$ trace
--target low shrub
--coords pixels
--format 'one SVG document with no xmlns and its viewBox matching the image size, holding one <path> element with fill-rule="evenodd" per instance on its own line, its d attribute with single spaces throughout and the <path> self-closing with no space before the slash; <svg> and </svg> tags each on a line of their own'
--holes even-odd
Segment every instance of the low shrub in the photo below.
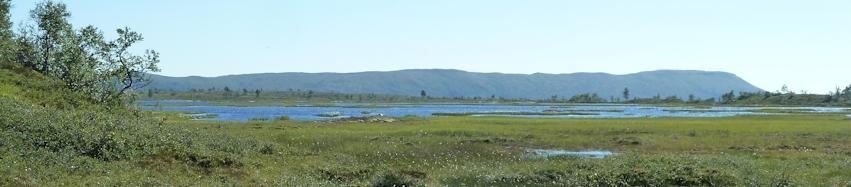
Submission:
<svg viewBox="0 0 851 187">
<path fill-rule="evenodd" d="M 363 169 L 356 170 L 340 169 L 321 169 L 317 171 L 319 178 L 330 181 L 335 182 L 347 183 L 367 178 L 372 172 L 371 170 Z"/>
<path fill-rule="evenodd" d="M 615 137 L 617 138 L 613 138 L 612 141 L 619 145 L 640 145 L 645 144 L 645 141 L 637 137 Z"/>
<path fill-rule="evenodd" d="M 423 186 L 420 179 L 415 176 L 409 175 L 402 173 L 390 173 L 379 176 L 372 186 L 377 187 L 410 187 Z"/>
<path fill-rule="evenodd" d="M 255 118 L 250 118 L 249 121 L 266 121 L 270 120 L 268 118 L 258 117 L 253 117 Z"/>
<path fill-rule="evenodd" d="M 130 112 L 117 112 L 109 113 L 87 110 L 63 110 L 37 106 L 5 97 L 0 96 L 0 135 L 0 142 L 8 142 L 0 144 L 1 148 L 9 148 L 23 154 L 34 152 L 43 152 L 70 157 L 83 156 L 102 161 L 134 160 L 150 157 L 170 157 L 201 168 L 242 166 L 241 155 L 254 151 L 260 152 L 261 148 L 256 141 L 235 139 L 224 136 L 215 136 L 203 135 L 181 128 L 165 126 L 162 122 Z"/>
</svg>

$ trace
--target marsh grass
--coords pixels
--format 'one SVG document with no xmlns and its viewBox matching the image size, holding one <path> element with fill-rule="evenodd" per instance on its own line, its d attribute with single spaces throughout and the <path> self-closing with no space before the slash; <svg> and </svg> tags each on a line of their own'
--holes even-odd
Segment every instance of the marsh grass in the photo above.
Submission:
<svg viewBox="0 0 851 187">
<path fill-rule="evenodd" d="M 181 118 L 177 115 L 156 114 L 168 118 L 161 126 L 188 129 L 211 138 L 193 138 L 189 153 L 206 156 L 194 159 L 156 154 L 139 154 L 131 159 L 102 159 L 98 157 L 76 155 L 75 151 L 52 151 L 48 149 L 36 149 L 27 155 L 46 155 L 32 159 L 25 155 L 3 157 L 5 184 L 56 184 L 219 185 L 227 184 L 248 185 L 377 186 L 399 184 L 418 186 L 725 186 L 733 185 L 766 186 L 785 184 L 804 186 L 842 186 L 851 183 L 851 122 L 840 115 L 814 114 L 709 118 L 601 119 L 539 119 L 496 117 L 453 117 L 413 118 L 392 123 L 323 123 L 273 120 L 245 122 L 198 121 Z M 601 159 L 559 158 L 529 160 L 527 150 L 537 148 L 571 150 L 606 150 L 617 152 L 617 156 Z M 114 177 L 107 179 L 93 173 L 109 171 Z"/>
<path fill-rule="evenodd" d="M 0 69 L 0 182 L 0 186 L 377 186 L 409 185 L 414 186 L 827 186 L 851 186 L 851 121 L 843 114 L 792 113 L 781 115 L 746 116 L 719 118 L 566 119 L 450 116 L 427 118 L 409 116 L 393 123 L 368 123 L 305 122 L 285 120 L 263 120 L 243 122 L 225 122 L 192 120 L 177 113 L 145 112 L 130 110 L 110 110 L 73 99 L 78 96 L 62 91 L 49 80 L 36 75 L 26 76 Z M 599 159 L 563 158 L 529 159 L 529 149 L 602 150 L 616 152 L 616 156 Z"/>
<path fill-rule="evenodd" d="M 353 185 L 357 186 L 385 184 L 389 181 L 412 181 L 415 185 L 436 186 L 482 185 L 487 186 L 725 186 L 733 185 L 764 186 L 787 184 L 806 186 L 842 186 L 851 183 L 851 135 L 851 122 L 836 114 L 799 114 L 795 115 L 749 116 L 722 118 L 587 119 L 537 119 L 498 117 L 447 117 L 421 118 L 393 123 L 369 123 L 345 124 L 286 121 L 260 122 L 261 129 L 239 123 L 199 121 L 173 121 L 172 125 L 185 126 L 236 137 L 249 137 L 279 145 L 281 154 L 253 157 L 260 165 L 250 180 L 282 184 Z M 617 156 L 601 159 L 556 158 L 543 160 L 528 159 L 527 150 L 536 148 L 571 150 L 606 150 L 617 152 Z M 407 177 L 402 171 L 422 173 L 422 178 Z M 324 171 L 347 180 L 329 180 Z"/>
</svg>

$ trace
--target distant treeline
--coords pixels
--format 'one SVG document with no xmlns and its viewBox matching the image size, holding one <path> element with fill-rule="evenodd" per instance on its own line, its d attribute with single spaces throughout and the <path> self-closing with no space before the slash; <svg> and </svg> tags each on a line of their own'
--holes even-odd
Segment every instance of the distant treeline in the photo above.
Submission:
<svg viewBox="0 0 851 187">
<path fill-rule="evenodd" d="M 796 93 L 788 90 L 785 85 L 780 91 L 772 92 L 740 92 L 737 94 L 733 91 L 724 94 L 719 102 L 723 104 L 742 105 L 795 105 L 818 106 L 851 106 L 851 86 L 848 86 L 843 89 L 839 88 L 826 95 L 818 94 Z"/>
<path fill-rule="evenodd" d="M 493 95 L 485 97 L 473 96 L 475 97 L 432 97 L 424 90 L 420 91 L 420 96 L 408 96 L 392 95 L 369 93 L 342 93 L 295 89 L 291 89 L 283 91 L 270 91 L 258 89 L 249 89 L 245 88 L 233 89 L 227 87 L 222 88 L 190 89 L 186 91 L 182 91 L 155 89 L 148 89 L 145 93 L 147 99 L 184 99 L 214 101 L 231 100 L 273 101 L 278 102 L 338 102 L 361 103 L 395 103 L 408 102 L 412 103 L 435 102 L 461 102 L 474 103 L 497 102 L 534 102 L 537 100 L 527 99 L 510 99 L 499 97 Z"/>
<path fill-rule="evenodd" d="M 811 94 L 800 94 L 789 91 L 765 92 L 739 92 L 731 91 L 724 94 L 719 98 L 701 98 L 690 95 L 686 98 L 681 98 L 677 96 L 666 96 L 658 95 L 649 98 L 631 97 L 629 88 L 624 89 L 622 97 L 614 97 L 604 98 L 595 93 L 588 93 L 575 95 L 568 97 L 554 95 L 549 98 L 545 99 L 504 98 L 496 95 L 484 96 L 456 97 L 435 97 L 429 96 L 427 90 L 421 90 L 418 96 L 408 96 L 377 94 L 368 93 L 364 94 L 348 93 L 324 92 L 310 90 L 292 89 L 281 91 L 269 91 L 258 89 L 249 89 L 245 88 L 233 89 L 228 87 L 220 88 L 192 89 L 185 91 L 154 89 L 149 89 L 146 94 L 148 99 L 186 99 L 215 101 L 228 100 L 250 100 L 284 102 L 336 102 L 359 103 L 398 103 L 402 102 L 419 103 L 436 102 L 481 103 L 516 103 L 520 102 L 549 103 L 613 103 L 636 104 L 673 104 L 696 105 L 777 105 L 812 106 L 851 106 L 851 85 L 843 89 L 839 89 L 827 95 Z"/>
</svg>

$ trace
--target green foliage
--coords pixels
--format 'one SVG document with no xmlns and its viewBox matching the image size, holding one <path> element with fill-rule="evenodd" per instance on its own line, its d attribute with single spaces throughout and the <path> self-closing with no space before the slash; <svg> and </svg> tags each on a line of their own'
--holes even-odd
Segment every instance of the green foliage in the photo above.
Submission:
<svg viewBox="0 0 851 187">
<path fill-rule="evenodd" d="M 581 94 L 573 96 L 568 100 L 568 102 L 577 103 L 601 103 L 606 102 L 606 100 L 600 97 L 595 93 L 584 93 L 586 94 Z"/>
<path fill-rule="evenodd" d="M 529 102 L 534 101 L 527 99 L 507 99 L 494 97 L 489 99 L 478 97 L 456 97 L 452 98 L 444 97 L 423 97 L 375 94 L 359 94 L 327 92 L 318 92 L 307 90 L 271 91 L 265 91 L 255 90 L 255 95 L 247 94 L 236 94 L 232 92 L 228 92 L 221 88 L 210 88 L 206 89 L 191 89 L 186 91 L 182 91 L 155 89 L 147 89 L 148 99 L 169 99 L 192 100 L 199 100 L 208 101 L 220 104 L 231 105 L 287 105 L 310 104 L 325 104 L 338 102 L 355 103 L 480 103 L 503 102 Z"/>
<path fill-rule="evenodd" d="M 0 134 L 0 185 L 85 185 L 97 180 L 102 185 L 226 185 L 249 186 L 268 185 L 279 186 L 302 185 L 333 186 L 407 185 L 428 186 L 754 186 L 787 185 L 816 186 L 840 186 L 848 184 L 848 168 L 849 121 L 840 115 L 789 115 L 691 119 L 677 118 L 633 119 L 533 119 L 448 117 L 405 120 L 395 123 L 371 123 L 355 124 L 284 121 L 220 122 L 198 120 L 146 118 L 146 113 L 106 113 L 95 110 L 56 110 L 25 103 L 26 97 L 18 95 L 20 99 L 1 100 L 0 120 L 4 130 Z M 581 159 L 569 158 L 531 159 L 526 156 L 526 148 L 614 150 L 618 155 L 604 159 Z M 21 93 L 23 89 L 13 84 L 0 93 Z M 127 181 L 145 181 L 151 183 L 127 183 Z M 110 178 L 101 178 L 108 171 Z"/>
<path fill-rule="evenodd" d="M 96 176 L 105 171 L 114 171 L 127 163 L 133 164 L 126 171 L 143 171 L 147 165 L 160 165 L 165 163 L 167 167 L 179 166 L 204 175 L 221 170 L 241 171 L 247 163 L 245 156 L 259 154 L 276 154 L 277 146 L 273 144 L 263 144 L 249 138 L 234 138 L 227 136 L 194 132 L 182 127 L 164 125 L 166 119 L 139 112 L 110 110 L 110 112 L 100 112 L 97 106 L 89 106 L 93 110 L 61 110 L 34 105 L 4 96 L 0 96 L 0 159 L 0 185 L 41 185 L 50 184 L 58 180 L 67 185 L 70 179 L 88 175 Z M 36 175 L 19 175 L 33 172 L 32 168 L 39 168 Z M 89 182 L 87 179 L 77 182 Z M 65 173 L 69 169 L 73 172 Z"/>
<path fill-rule="evenodd" d="M 121 100 L 128 92 L 148 84 L 150 80 L 147 72 L 156 72 L 160 71 L 157 65 L 159 61 L 159 53 L 152 50 L 145 50 L 145 54 L 141 56 L 134 55 L 129 52 L 130 47 L 143 40 L 141 35 L 127 28 L 116 29 L 116 33 L 120 36 L 114 41 L 107 43 L 105 48 L 100 50 L 105 51 L 99 62 L 102 64 L 97 67 L 106 67 L 104 71 L 97 74 L 106 76 L 102 80 L 102 87 L 97 95 L 100 102 L 126 102 Z"/>
<path fill-rule="evenodd" d="M 777 105 L 800 106 L 851 106 L 851 86 L 848 86 L 843 89 L 838 88 L 826 95 L 814 94 L 801 94 L 792 92 L 785 84 L 782 89 L 776 92 L 739 92 L 737 97 L 733 90 L 732 91 L 725 93 L 722 98 L 722 103 L 733 105 Z"/>
<path fill-rule="evenodd" d="M 142 37 L 127 29 L 118 29 L 119 39 L 107 42 L 93 26 L 75 30 L 65 20 L 68 14 L 63 4 L 47 1 L 32 12 L 38 26 L 17 36 L 14 45 L 0 46 L 4 50 L 14 49 L 20 66 L 4 66 L 0 71 L 0 186 L 343 186 L 738 186 L 848 186 L 851 182 L 850 121 L 842 114 L 798 114 L 704 119 L 666 118 L 640 119 L 537 119 L 456 117 L 422 118 L 407 117 L 396 123 L 315 123 L 273 120 L 253 121 L 246 123 L 191 120 L 172 114 L 159 114 L 107 107 L 102 103 L 125 102 L 127 92 L 144 80 L 144 71 L 156 71 L 157 53 L 148 51 L 147 56 L 130 55 L 125 50 Z M 227 87 L 227 96 L 218 91 L 162 94 L 159 89 L 149 92 L 152 97 L 182 96 L 239 100 L 279 99 L 400 101 L 406 97 L 371 94 L 342 94 L 316 91 L 256 92 L 252 99 L 246 88 L 234 92 Z M 722 99 L 736 105 L 745 102 L 798 103 L 845 103 L 851 101 L 850 87 L 827 96 L 786 93 L 752 94 L 740 93 L 738 97 Z M 528 157 L 527 149 L 614 150 L 618 155 L 603 159 L 555 158 L 537 159 Z M 676 96 L 664 98 L 659 94 L 648 102 L 684 102 Z M 594 94 L 585 94 L 574 101 L 602 100 Z M 434 98 L 407 97 L 416 101 L 439 101 Z M 0 11 L 8 8 L 8 1 L 0 0 Z M 97 68 L 104 64 L 114 65 L 117 69 Z M 489 100 L 474 96 L 473 101 Z"/>
<path fill-rule="evenodd" d="M 831 93 L 830 96 L 829 100 L 830 102 L 839 103 L 846 105 L 851 105 L 851 84 L 843 89 L 837 88 L 836 91 Z"/>
<path fill-rule="evenodd" d="M 68 156 L 85 156 L 104 161 L 131 160 L 154 156 L 167 157 L 206 167 L 232 166 L 240 164 L 239 156 L 259 147 L 256 143 L 224 137 L 208 138 L 181 128 L 164 126 L 162 121 L 147 117 L 133 117 L 141 114 L 130 112 L 118 114 L 77 110 L 72 111 L 58 110 L 35 106 L 20 102 L 4 97 L 0 97 L 0 103 L 4 110 L 0 111 L 0 124 L 3 133 L 12 136 L 2 136 L 3 142 L 18 142 L 14 144 L 5 145 L 25 154 L 32 152 L 47 151 L 53 153 L 74 153 Z"/>
<path fill-rule="evenodd" d="M 269 155 L 251 157 L 264 164 L 257 171 L 236 185 L 252 185 L 250 181 L 273 181 L 271 185 L 364 186 L 382 184 L 412 184 L 426 186 L 767 186 L 789 184 L 800 186 L 844 186 L 851 182 L 851 172 L 847 171 L 851 150 L 845 145 L 851 142 L 851 122 L 841 115 L 831 114 L 793 114 L 765 116 L 747 116 L 727 118 L 583 119 L 526 119 L 495 117 L 439 117 L 389 123 L 321 123 L 288 121 L 246 122 L 174 121 L 170 124 L 188 126 L 213 132 L 225 132 L 242 137 L 250 137 L 277 143 L 278 148 Z M 559 158 L 540 159 L 530 158 L 527 150 L 536 148 L 574 150 L 612 150 L 616 156 L 601 159 Z"/>
<path fill-rule="evenodd" d="M 249 121 L 267 121 L 270 119 L 266 118 L 260 117 L 257 117 L 249 119 Z"/>
<path fill-rule="evenodd" d="M 683 100 L 676 96 L 669 96 L 662 100 L 662 102 L 667 103 L 680 103 L 684 102 Z"/>
<path fill-rule="evenodd" d="M 14 43 L 12 39 L 13 35 L 11 28 L 12 28 L 12 23 L 10 20 L 10 14 L 11 4 L 10 0 L 0 0 L 0 47 L 0 65 L 6 65 L 13 60 L 13 47 Z"/>
<path fill-rule="evenodd" d="M 16 60 L 18 64 L 50 77 L 54 77 L 64 82 L 62 86 L 73 92 L 77 92 L 87 95 L 88 100 L 111 105 L 122 105 L 130 102 L 128 92 L 143 86 L 149 82 L 148 73 L 160 71 L 156 65 L 159 61 L 159 54 L 151 50 L 146 50 L 144 55 L 135 55 L 130 52 L 131 47 L 136 43 L 143 40 L 141 35 L 126 28 L 117 29 L 118 38 L 107 42 L 100 31 L 91 25 L 75 30 L 68 20 L 71 14 L 62 2 L 46 1 L 38 4 L 30 15 L 35 24 L 24 28 L 16 37 Z"/>
<path fill-rule="evenodd" d="M 736 97 L 734 91 L 730 91 L 722 95 L 722 101 L 720 101 L 724 104 L 731 104 L 736 101 Z"/>
<path fill-rule="evenodd" d="M 373 183 L 372 187 L 411 187 L 424 186 L 417 180 L 420 180 L 412 176 L 403 174 L 392 173 L 388 174 L 385 174 L 377 178 L 377 180 Z"/>
<path fill-rule="evenodd" d="M 718 170 L 687 157 L 667 156 L 660 156 L 654 159 L 648 159 L 640 157 L 628 157 L 605 161 L 589 161 L 567 160 L 560 163 L 558 167 L 541 167 L 534 169 L 530 172 L 522 172 L 498 175 L 474 182 L 486 186 L 736 186 L 738 181 L 735 176 Z M 456 183 L 464 183 L 461 181 L 452 181 Z"/>
<path fill-rule="evenodd" d="M 71 15 L 64 4 L 51 1 L 46 1 L 36 5 L 35 9 L 31 10 L 30 14 L 30 18 L 35 22 L 35 26 L 28 26 L 21 32 L 19 37 L 25 41 L 23 44 L 31 45 L 33 50 L 31 54 L 21 55 L 29 57 L 25 59 L 21 59 L 21 63 L 25 66 L 49 76 L 62 76 L 69 73 L 67 66 L 73 61 L 68 61 L 66 52 L 71 48 L 70 40 L 74 33 L 73 29 L 67 19 Z"/>
<path fill-rule="evenodd" d="M 71 185 L 114 184 L 128 184 L 132 176 L 110 179 L 89 178 L 85 180 L 72 180 L 84 176 L 99 176 L 105 173 L 118 172 L 126 174 L 142 171 L 148 167 L 159 166 L 182 168 L 201 175 L 208 175 L 221 170 L 239 171 L 246 166 L 246 155 L 276 153 L 277 144 L 263 143 L 247 138 L 234 138 L 224 135 L 194 132 L 186 128 L 166 125 L 166 121 L 174 118 L 121 108 L 109 108 L 86 99 L 88 95 L 72 91 L 63 86 L 65 82 L 22 67 L 10 69 L 0 69 L 0 186 Z M 132 183 L 139 186 L 143 183 Z M 142 174 L 150 175 L 158 172 Z"/>
<path fill-rule="evenodd" d="M 812 94 L 799 94 L 791 92 L 740 92 L 738 96 L 732 99 L 728 98 L 726 104 L 745 105 L 780 105 L 803 106 L 851 106 L 851 85 L 842 90 L 838 89 L 830 94 L 826 95 Z"/>
<path fill-rule="evenodd" d="M 68 90 L 62 86 L 62 82 L 25 68 L 14 68 L 12 69 L 0 69 L 0 88 L 4 88 L 0 92 L 0 96 L 10 97 L 20 101 L 24 101 L 38 105 L 53 108 L 68 109 L 78 107 L 84 107 L 92 104 L 85 96 L 79 93 Z"/>
</svg>

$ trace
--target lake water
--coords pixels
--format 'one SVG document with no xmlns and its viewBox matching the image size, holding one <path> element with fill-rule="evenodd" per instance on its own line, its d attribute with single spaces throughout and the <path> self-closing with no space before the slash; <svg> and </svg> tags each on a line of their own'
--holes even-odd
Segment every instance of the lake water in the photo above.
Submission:
<svg viewBox="0 0 851 187">
<path fill-rule="evenodd" d="M 551 158 L 562 157 L 583 158 L 604 158 L 615 155 L 610 151 L 571 151 L 551 149 L 531 149 L 533 150 L 528 150 L 530 158 Z"/>
<path fill-rule="evenodd" d="M 712 107 L 704 108 L 682 107 L 666 107 L 643 105 L 614 105 L 608 104 L 562 105 L 556 106 L 538 105 L 446 104 L 433 104 L 411 105 L 391 104 L 366 107 L 342 104 L 335 106 L 256 106 L 246 107 L 213 105 L 199 101 L 166 100 L 162 101 L 145 101 L 139 102 L 143 109 L 150 110 L 179 111 L 203 114 L 211 114 L 207 120 L 243 121 L 259 118 L 274 119 L 282 116 L 286 116 L 293 120 L 321 120 L 330 118 L 317 116 L 321 114 L 338 113 L 345 117 L 353 117 L 379 115 L 394 117 L 400 117 L 410 115 L 424 117 L 428 117 L 435 113 L 475 113 L 475 116 L 501 116 L 547 118 L 641 118 L 664 117 L 726 117 L 740 115 L 758 115 L 767 114 L 761 109 L 790 110 L 795 110 L 813 112 L 843 112 L 842 108 L 803 107 L 776 107 L 772 108 L 760 107 Z M 507 114 L 504 113 L 530 113 L 525 115 Z M 565 115 L 548 114 L 543 112 L 552 112 Z"/>
</svg>

